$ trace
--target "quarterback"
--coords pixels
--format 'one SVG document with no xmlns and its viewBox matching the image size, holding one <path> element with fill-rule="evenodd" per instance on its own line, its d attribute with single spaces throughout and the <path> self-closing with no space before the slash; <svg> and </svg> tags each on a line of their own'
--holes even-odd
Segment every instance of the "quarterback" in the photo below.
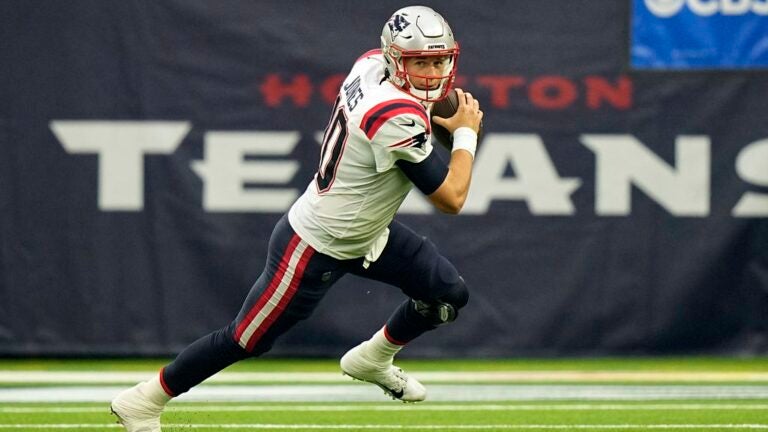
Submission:
<svg viewBox="0 0 768 432">
<path fill-rule="evenodd" d="M 329 288 L 344 275 L 349 273 L 394 285 L 407 296 L 381 329 L 368 340 L 350 349 L 341 359 L 340 366 L 345 375 L 380 386 L 389 396 L 409 403 L 426 399 L 426 388 L 393 364 L 393 359 L 403 346 L 427 331 L 454 321 L 468 299 L 468 289 L 455 267 L 440 254 L 433 243 L 393 218 L 414 185 L 441 211 L 453 214 L 460 212 L 468 193 L 479 126 L 483 115 L 476 98 L 458 88 L 458 109 L 451 118 L 430 117 L 431 104 L 445 97 L 455 78 L 459 47 L 446 20 L 432 9 L 418 5 L 397 10 L 383 27 L 380 50 L 369 51 L 359 58 L 342 84 L 324 135 L 317 172 L 305 191 L 274 228 L 269 242 L 266 266 L 248 294 L 238 315 L 228 325 L 193 342 L 152 379 L 119 393 L 111 403 L 112 412 L 129 432 L 160 432 L 160 417 L 165 403 L 233 363 L 268 352 L 277 338 L 299 321 L 308 318 Z M 431 121 L 453 134 L 453 145 L 448 165 L 432 150 Z"/>
</svg>

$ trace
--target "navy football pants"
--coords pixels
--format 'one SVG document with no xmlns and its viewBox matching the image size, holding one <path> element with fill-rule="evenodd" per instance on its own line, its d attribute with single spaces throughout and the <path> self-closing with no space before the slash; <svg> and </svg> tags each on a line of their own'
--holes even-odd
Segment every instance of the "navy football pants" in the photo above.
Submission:
<svg viewBox="0 0 768 432">
<path fill-rule="evenodd" d="M 410 298 L 426 301 L 442 301 L 453 304 L 457 309 L 466 304 L 468 297 L 467 289 L 454 266 L 438 252 L 433 243 L 396 221 L 391 222 L 388 243 L 378 260 L 367 268 L 363 268 L 363 259 L 339 260 L 317 252 L 295 233 L 285 215 L 277 224 L 270 239 L 267 260 L 264 270 L 251 289 L 236 319 L 227 326 L 197 340 L 181 352 L 176 359 L 160 372 L 161 382 L 168 393 L 174 396 L 181 394 L 228 366 L 240 360 L 267 352 L 278 337 L 298 322 L 309 317 L 327 291 L 339 278 L 349 273 L 397 286 Z M 435 328 L 435 324 L 415 311 L 408 299 L 393 314 L 386 324 L 387 336 L 394 342 L 404 344 L 425 332 Z"/>
</svg>

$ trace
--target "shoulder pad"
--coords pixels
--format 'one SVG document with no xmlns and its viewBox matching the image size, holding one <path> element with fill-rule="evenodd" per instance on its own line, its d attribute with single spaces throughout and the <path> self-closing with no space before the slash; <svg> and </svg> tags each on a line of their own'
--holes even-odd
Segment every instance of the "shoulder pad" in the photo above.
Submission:
<svg viewBox="0 0 768 432">
<path fill-rule="evenodd" d="M 395 99 L 386 101 L 374 106 L 367 111 L 363 117 L 359 127 L 365 133 L 369 140 L 373 138 L 378 130 L 389 120 L 401 115 L 408 114 L 418 116 L 423 122 L 428 135 L 430 132 L 430 122 L 425 108 L 420 104 L 412 100 L 406 99 Z"/>
</svg>

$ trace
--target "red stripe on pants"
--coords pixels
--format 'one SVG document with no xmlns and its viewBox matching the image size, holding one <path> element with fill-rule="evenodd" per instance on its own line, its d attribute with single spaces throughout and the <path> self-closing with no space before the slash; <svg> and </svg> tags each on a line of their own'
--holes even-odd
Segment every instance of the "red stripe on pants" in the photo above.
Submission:
<svg viewBox="0 0 768 432">
<path fill-rule="evenodd" d="M 314 253 L 314 249 L 307 245 L 298 262 L 294 274 L 284 295 L 280 298 L 279 302 L 249 339 L 246 348 L 247 351 L 251 352 L 258 341 L 282 313 L 287 305 L 294 296 L 301 281 L 304 271 L 309 260 Z"/>
<path fill-rule="evenodd" d="M 300 240 L 299 236 L 294 234 L 287 247 L 278 265 L 278 268 L 268 287 L 260 297 L 256 304 L 251 308 L 244 319 L 238 326 L 234 338 L 238 344 L 244 332 L 269 299 L 274 294 L 288 267 L 290 259 Z"/>
</svg>

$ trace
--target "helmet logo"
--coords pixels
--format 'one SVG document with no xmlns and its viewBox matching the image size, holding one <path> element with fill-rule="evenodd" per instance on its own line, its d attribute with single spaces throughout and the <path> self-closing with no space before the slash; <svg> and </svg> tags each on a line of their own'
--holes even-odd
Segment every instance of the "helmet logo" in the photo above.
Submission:
<svg viewBox="0 0 768 432">
<path fill-rule="evenodd" d="M 397 14 L 393 16 L 387 24 L 392 34 L 393 41 L 397 36 L 397 35 L 410 25 L 410 22 L 406 20 L 405 16 Z"/>
</svg>

